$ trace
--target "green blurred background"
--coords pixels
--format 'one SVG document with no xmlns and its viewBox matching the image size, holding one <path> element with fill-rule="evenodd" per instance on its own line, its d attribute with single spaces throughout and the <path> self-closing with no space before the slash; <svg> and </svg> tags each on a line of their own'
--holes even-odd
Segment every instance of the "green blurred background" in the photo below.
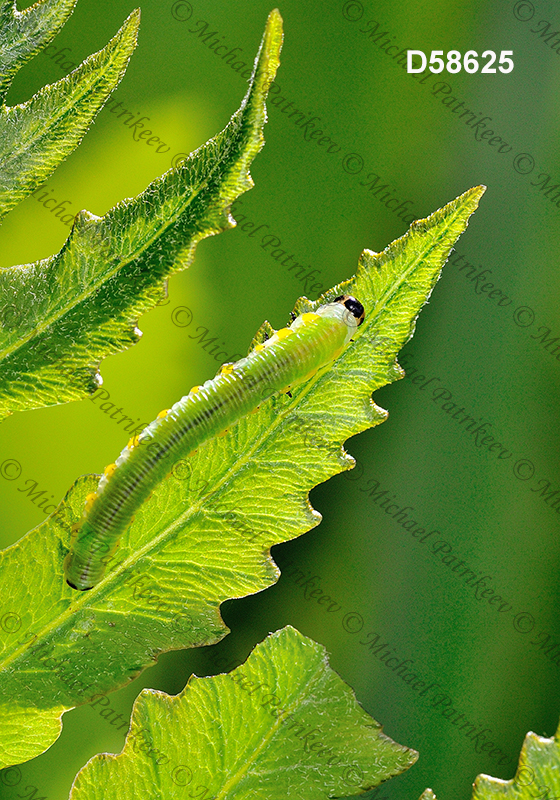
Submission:
<svg viewBox="0 0 560 800">
<path fill-rule="evenodd" d="M 361 249 L 381 250 L 408 227 L 367 188 L 375 173 L 417 217 L 425 216 L 470 187 L 484 182 L 489 188 L 457 249 L 513 302 L 500 307 L 450 261 L 421 316 L 404 362 L 446 389 L 514 455 L 503 462 L 476 443 L 410 378 L 379 391 L 374 399 L 391 413 L 387 422 L 347 443 L 359 466 L 313 491 L 312 503 L 325 517 L 318 528 L 272 553 L 284 573 L 276 587 L 222 607 L 231 634 L 217 646 L 168 654 L 128 687 L 109 696 L 111 706 L 126 718 L 142 686 L 180 692 L 191 673 L 211 674 L 239 663 L 268 632 L 290 623 L 328 648 L 333 665 L 389 736 L 421 752 L 417 765 L 367 797 L 415 800 L 428 784 L 444 798 L 466 798 L 478 772 L 512 778 L 525 732 L 553 735 L 560 711 L 559 668 L 533 641 L 560 641 L 557 609 L 560 518 L 535 489 L 559 485 L 557 412 L 560 364 L 538 338 L 548 328 L 558 332 L 559 208 L 538 188 L 545 175 L 560 177 L 558 130 L 560 56 L 534 30 L 560 28 L 560 8 L 553 2 L 367 2 L 304 3 L 284 0 L 285 41 L 277 92 L 318 122 L 341 150 L 333 154 L 307 140 L 291 118 L 270 105 L 265 148 L 253 164 L 254 187 L 235 208 L 268 229 L 299 262 L 317 269 L 325 288 L 353 274 Z M 265 0 L 171 2 L 143 0 L 140 43 L 115 97 L 129 110 L 149 116 L 151 129 L 172 149 L 157 154 L 104 109 L 79 148 L 45 185 L 75 213 L 84 207 L 99 215 L 168 169 L 173 155 L 190 152 L 222 128 L 241 101 L 247 83 L 195 35 L 201 21 L 252 64 L 270 6 Z M 216 361 L 194 340 L 195 326 L 205 325 L 233 353 L 244 352 L 263 318 L 281 327 L 303 289 L 300 280 L 239 228 L 200 243 L 193 267 L 169 281 L 169 301 L 139 320 L 144 336 L 137 346 L 102 362 L 104 387 L 129 416 L 146 422 L 216 372 Z M 0 427 L 0 455 L 21 462 L 24 479 L 33 479 L 58 502 L 78 475 L 101 471 L 124 446 L 123 431 L 93 403 L 85 401 L 14 415 Z M 74 774 L 94 753 L 120 751 L 125 736 L 100 715 L 100 707 L 83 707 L 65 715 L 62 737 L 42 756 L 22 766 L 19 786 L 0 788 L 3 796 L 67 797 Z M 513 73 L 432 76 L 422 85 L 382 50 L 391 40 L 401 48 L 514 51 Z M 45 257 L 61 248 L 69 230 L 32 196 L 10 215 L 0 232 L 0 264 L 6 266 Z M 376 481 L 444 541 L 513 608 L 502 613 L 475 594 L 428 546 L 415 540 L 368 496 Z M 55 42 L 76 63 L 105 44 L 133 8 L 130 0 L 83 0 Z M 376 631 L 400 659 L 411 659 L 419 677 L 432 683 L 507 756 L 502 764 L 482 751 L 430 701 L 436 690 L 420 697 L 367 648 Z M 0 479 L 1 544 L 8 547 L 45 516 L 14 483 Z M 48 54 L 40 54 L 18 75 L 7 102 L 18 103 L 65 72 Z M 473 131 L 432 92 L 438 81 L 447 83 L 451 95 L 482 117 L 512 149 L 501 154 Z M 329 615 L 289 577 L 297 569 L 305 571 L 342 609 Z M 190 327 L 175 326 L 171 313 L 181 305 L 193 311 Z"/>
</svg>

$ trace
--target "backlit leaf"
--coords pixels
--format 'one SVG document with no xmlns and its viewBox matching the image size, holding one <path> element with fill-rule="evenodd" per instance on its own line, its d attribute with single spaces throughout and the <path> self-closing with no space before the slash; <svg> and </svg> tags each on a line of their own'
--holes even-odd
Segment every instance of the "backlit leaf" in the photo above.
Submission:
<svg viewBox="0 0 560 800">
<path fill-rule="evenodd" d="M 342 446 L 346 439 L 385 420 L 386 413 L 371 401 L 371 392 L 403 376 L 395 356 L 412 335 L 417 315 L 430 294 L 451 249 L 477 205 L 484 187 L 470 190 L 428 218 L 414 223 L 408 233 L 381 253 L 363 252 L 356 276 L 335 287 L 315 302 L 299 300 L 296 311 L 310 310 L 346 291 L 360 299 L 366 310 L 366 319 L 338 359 L 287 395 L 279 393 L 230 428 L 228 434 L 209 441 L 177 465 L 138 512 L 103 580 L 90 591 L 78 594 L 66 585 L 62 564 L 69 545 L 71 526 L 80 519 L 86 495 L 97 487 L 97 476 L 80 477 L 58 508 L 48 519 L 0 556 L 3 613 L 12 615 L 10 624 L 0 624 L 0 715 L 10 708 L 12 737 L 0 728 L 1 763 L 8 765 L 40 753 L 37 730 L 42 732 L 42 750 L 52 743 L 61 711 L 118 688 L 137 675 L 163 651 L 215 643 L 227 632 L 219 613 L 220 602 L 258 592 L 276 581 L 279 571 L 270 556 L 270 546 L 294 538 L 319 523 L 321 516 L 310 507 L 308 495 L 311 488 L 355 464 Z"/>
</svg>

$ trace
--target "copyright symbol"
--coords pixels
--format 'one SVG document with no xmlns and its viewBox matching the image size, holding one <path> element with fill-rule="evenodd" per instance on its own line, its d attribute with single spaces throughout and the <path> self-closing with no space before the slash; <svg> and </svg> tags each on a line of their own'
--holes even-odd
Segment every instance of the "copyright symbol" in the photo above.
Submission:
<svg viewBox="0 0 560 800">
<path fill-rule="evenodd" d="M 513 470 L 514 474 L 518 479 L 526 481 L 531 479 L 535 472 L 535 467 L 532 461 L 528 459 L 519 459 L 513 466 Z"/>
<path fill-rule="evenodd" d="M 360 20 L 362 17 L 364 12 L 364 8 L 362 4 L 359 0 L 347 0 L 343 6 L 342 12 L 345 18 L 350 21 L 354 22 Z"/>
<path fill-rule="evenodd" d="M 186 632 L 190 631 L 193 627 L 193 619 L 188 615 L 178 615 L 172 619 L 171 623 L 172 629 L 176 632 Z"/>
<path fill-rule="evenodd" d="M 2 323 L 6 328 L 10 328 L 14 327 L 18 324 L 19 320 L 18 308 L 14 305 L 10 305 L 5 307 L 2 312 Z"/>
<path fill-rule="evenodd" d="M 15 766 L 4 769 L 0 773 L 0 779 L 2 783 L 6 786 L 16 786 L 21 780 L 21 772 L 19 768 Z"/>
<path fill-rule="evenodd" d="M 515 309 L 513 313 L 513 317 L 515 324 L 521 327 L 527 327 L 531 326 L 534 321 L 535 317 L 535 313 L 533 309 L 527 306 L 522 306 Z"/>
<path fill-rule="evenodd" d="M 520 153 L 514 158 L 513 162 L 513 166 L 516 171 L 521 174 L 529 174 L 534 169 L 535 165 L 534 158 L 530 154 L 526 153 Z"/>
<path fill-rule="evenodd" d="M 192 772 L 188 766 L 180 765 L 175 767 L 171 775 L 173 782 L 180 786 L 186 786 L 191 781 L 193 776 Z"/>
<path fill-rule="evenodd" d="M 22 623 L 20 618 L 17 614 L 12 612 L 8 612 L 0 617 L 0 626 L 6 633 L 11 634 L 17 632 L 20 628 Z"/>
<path fill-rule="evenodd" d="M 183 480 L 191 476 L 192 470 L 189 462 L 185 459 L 181 459 L 172 467 L 171 473 L 174 477 L 178 479 Z"/>
<path fill-rule="evenodd" d="M 359 767 L 352 765 L 353 766 L 346 767 L 343 772 L 343 778 L 344 782 L 350 785 L 355 785 L 357 784 L 361 786 L 363 783 L 363 774 Z"/>
<path fill-rule="evenodd" d="M 22 470 L 21 464 L 16 460 L 12 459 L 8 459 L 0 464 L 0 475 L 7 480 L 13 481 L 17 479 L 21 476 Z"/>
<path fill-rule="evenodd" d="M 346 155 L 343 159 L 342 164 L 344 171 L 350 174 L 358 174 L 363 169 L 364 163 L 363 158 L 359 154 L 351 153 Z"/>
<path fill-rule="evenodd" d="M 185 21 L 189 20 L 193 13 L 193 8 L 191 4 L 185 0 L 176 0 L 173 4 L 171 8 L 171 13 L 174 18 L 179 21 Z"/>
<path fill-rule="evenodd" d="M 171 163 L 172 167 L 177 167 L 181 165 L 184 161 L 190 154 L 188 153 L 178 153 L 172 158 Z"/>
<path fill-rule="evenodd" d="M 173 323 L 178 327 L 182 328 L 187 327 L 191 324 L 193 317 L 192 311 L 188 307 L 182 306 L 177 306 L 173 311 L 171 315 L 171 319 Z"/>
<path fill-rule="evenodd" d="M 355 466 L 351 469 L 345 471 L 344 474 L 345 478 L 350 481 L 355 481 L 360 480 L 364 473 L 364 468 L 361 462 L 356 460 Z"/>
<path fill-rule="evenodd" d="M 523 633 L 527 633 L 532 631 L 535 625 L 535 620 L 533 616 L 528 612 L 520 612 L 514 617 L 513 624 L 515 629 L 519 632 Z"/>
<path fill-rule="evenodd" d="M 521 21 L 525 22 L 529 20 L 534 16 L 535 10 L 534 5 L 528 0 L 519 0 L 515 5 L 513 11 L 516 18 Z"/>
<path fill-rule="evenodd" d="M 361 631 L 364 625 L 364 621 L 362 617 L 359 613 L 355 612 L 350 612 L 344 615 L 342 622 L 342 626 L 347 632 L 355 634 Z"/>
<path fill-rule="evenodd" d="M 535 779 L 535 775 L 532 769 L 528 767 L 522 766 L 518 771 L 516 778 L 516 782 L 522 786 L 527 786 L 531 784 Z"/>
</svg>

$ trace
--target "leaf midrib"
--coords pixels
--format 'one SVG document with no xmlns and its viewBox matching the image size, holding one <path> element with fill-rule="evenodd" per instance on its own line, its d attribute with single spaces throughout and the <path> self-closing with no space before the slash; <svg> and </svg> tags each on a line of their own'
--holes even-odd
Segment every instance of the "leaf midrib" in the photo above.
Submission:
<svg viewBox="0 0 560 800">
<path fill-rule="evenodd" d="M 227 797 L 227 792 L 244 778 L 249 768 L 257 759 L 265 748 L 270 742 L 285 721 L 284 717 L 289 717 L 300 706 L 304 705 L 312 691 L 314 691 L 316 685 L 323 677 L 325 666 L 323 662 L 319 662 L 317 668 L 307 683 L 303 685 L 300 683 L 298 687 L 300 692 L 293 702 L 288 708 L 288 712 L 282 718 L 278 717 L 276 721 L 264 735 L 259 746 L 255 748 L 250 758 L 246 761 L 244 761 L 242 765 L 230 779 L 226 781 L 213 800 L 219 800 Z"/>
</svg>

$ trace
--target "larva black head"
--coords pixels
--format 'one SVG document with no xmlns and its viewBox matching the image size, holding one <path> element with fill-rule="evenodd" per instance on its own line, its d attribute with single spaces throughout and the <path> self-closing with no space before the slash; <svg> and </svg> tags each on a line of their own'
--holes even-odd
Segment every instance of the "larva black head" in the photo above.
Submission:
<svg viewBox="0 0 560 800">
<path fill-rule="evenodd" d="M 358 326 L 362 324 L 364 320 L 365 312 L 363 305 L 354 297 L 346 295 L 335 297 L 334 302 L 340 302 L 349 310 L 358 321 Z"/>
</svg>

